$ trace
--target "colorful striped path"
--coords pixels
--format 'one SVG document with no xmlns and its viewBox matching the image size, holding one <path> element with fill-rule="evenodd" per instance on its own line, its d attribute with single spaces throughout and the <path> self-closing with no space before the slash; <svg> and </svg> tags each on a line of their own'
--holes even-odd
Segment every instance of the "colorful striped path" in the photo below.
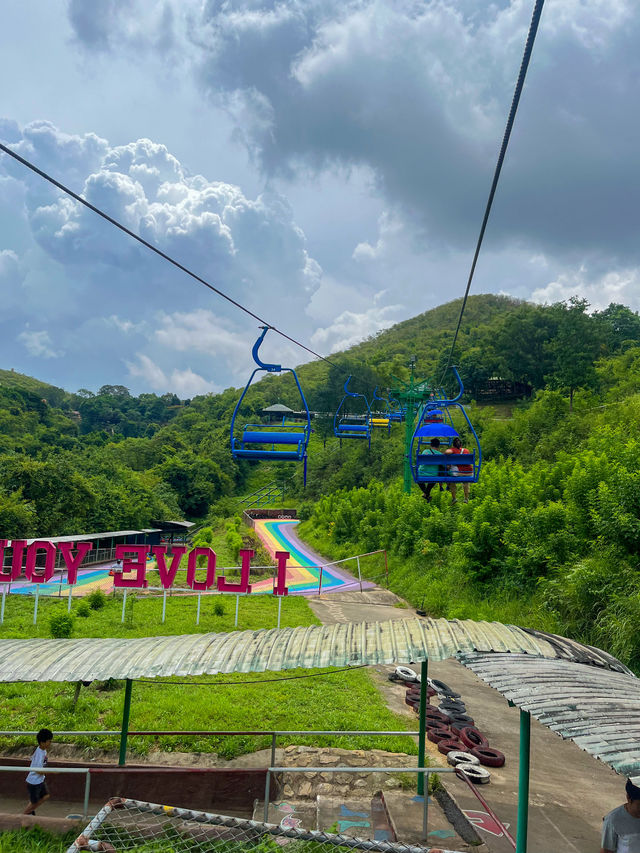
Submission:
<svg viewBox="0 0 640 853">
<path fill-rule="evenodd" d="M 297 520 L 255 519 L 255 529 L 261 541 L 275 561 L 275 551 L 288 551 L 291 556 L 287 563 L 287 586 L 290 594 L 305 595 L 317 595 L 319 589 L 320 567 L 325 561 L 299 539 L 296 532 Z M 322 572 L 322 592 L 329 592 L 351 590 L 360 590 L 359 580 L 340 566 L 325 566 Z M 273 580 L 269 578 L 252 584 L 252 592 L 273 592 Z M 371 589 L 376 585 L 367 581 L 362 581 L 362 589 Z"/>
</svg>

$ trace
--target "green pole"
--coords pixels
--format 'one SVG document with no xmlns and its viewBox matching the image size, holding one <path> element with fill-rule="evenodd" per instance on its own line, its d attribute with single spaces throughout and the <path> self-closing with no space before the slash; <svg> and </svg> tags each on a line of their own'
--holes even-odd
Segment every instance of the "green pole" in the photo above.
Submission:
<svg viewBox="0 0 640 853">
<path fill-rule="evenodd" d="M 414 404 L 407 399 L 406 406 L 405 435 L 404 470 L 404 487 L 403 489 L 405 494 L 410 494 L 412 489 L 413 480 L 411 468 L 411 446 L 413 437 L 414 425 Z"/>
<path fill-rule="evenodd" d="M 132 690 L 132 679 L 126 679 L 123 713 L 120 744 L 119 761 L 119 766 L 124 766 L 126 762 L 126 755 L 129 724 Z"/>
<path fill-rule="evenodd" d="M 520 709 L 520 741 L 519 764 L 518 809 L 517 822 L 516 853 L 527 853 L 528 821 L 530 770 L 530 712 Z"/>
<path fill-rule="evenodd" d="M 426 766 L 425 761 L 426 752 L 425 748 L 426 742 L 426 708 L 427 702 L 428 660 L 424 660 L 421 665 L 421 685 L 419 715 L 419 743 L 418 766 L 422 767 Z M 427 795 L 424 789 L 424 774 L 419 772 L 417 791 L 418 795 Z"/>
</svg>

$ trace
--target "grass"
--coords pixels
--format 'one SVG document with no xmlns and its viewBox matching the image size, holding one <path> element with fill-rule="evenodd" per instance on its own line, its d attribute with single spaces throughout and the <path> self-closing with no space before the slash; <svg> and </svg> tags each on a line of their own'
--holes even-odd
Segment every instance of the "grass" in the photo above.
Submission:
<svg viewBox="0 0 640 853">
<path fill-rule="evenodd" d="M 406 720 L 389 712 L 365 669 L 357 669 L 330 675 L 326 669 L 321 677 L 289 679 L 319 672 L 311 670 L 157 680 L 150 684 L 134 683 L 130 728 L 141 730 L 258 730 L 262 729 L 405 730 Z M 7 730 L 36 730 L 45 725 L 55 730 L 119 730 L 121 722 L 125 682 L 95 683 L 81 689 L 77 707 L 73 707 L 74 684 L 52 683 L 0 685 L 0 701 Z M 103 609 L 74 620 L 74 637 L 132 637 L 233 631 L 236 598 L 203 597 L 200 626 L 195 625 L 196 598 L 169 598 L 165 625 L 160 624 L 161 599 L 139 598 L 132 605 L 124 624 L 120 624 L 121 599 L 109 598 Z M 271 745 L 269 736 L 203 737 L 130 737 L 129 746 L 132 753 L 145 754 L 151 750 L 216 752 L 227 759 Z M 32 625 L 33 601 L 14 595 L 8 601 L 0 637 L 47 637 L 50 614 L 66 612 L 66 599 L 40 601 L 37 629 Z M 413 740 L 406 738 L 335 737 L 282 737 L 279 746 L 295 743 L 353 748 L 374 748 L 414 752 Z M 252 630 L 275 626 L 277 602 L 269 595 L 241 599 L 239 628 Z M 304 598 L 291 596 L 282 603 L 282 626 L 319 624 Z M 103 736 L 96 738 L 76 738 L 71 741 L 84 748 L 116 750 L 118 737 Z M 0 749 L 18 745 L 32 747 L 32 738 L 1 738 Z M 225 613 L 217 617 L 213 606 L 223 601 Z M 55 758 L 55 741 L 51 755 Z"/>
<path fill-rule="evenodd" d="M 128 594 L 125 621 L 121 622 L 123 597 L 120 592 L 117 597 L 108 596 L 104 609 L 89 612 L 90 616 L 85 618 L 74 615 L 83 598 L 72 602 L 74 621 L 73 637 L 144 637 L 234 631 L 236 596 L 206 595 L 201 596 L 200 624 L 196 625 L 197 596 L 167 596 L 165 624 L 161 623 L 162 595 Z M 67 598 L 43 598 L 39 601 L 37 626 L 33 625 L 34 599 L 30 596 L 11 595 L 7 597 L 4 624 L 0 626 L 0 638 L 50 637 L 49 620 L 55 614 L 66 613 Z M 277 627 L 277 601 L 272 595 L 258 595 L 240 598 L 238 630 L 252 630 Z M 319 624 L 306 601 L 302 596 L 288 596 L 282 603 L 281 622 L 282 627 Z M 216 615 L 215 605 L 224 607 L 223 615 Z"/>
<path fill-rule="evenodd" d="M 430 616 L 452 619 L 465 619 L 495 621 L 558 633 L 562 633 L 561 627 L 536 593 L 527 594 L 496 587 L 488 590 L 483 594 L 454 566 L 447 563 L 445 558 L 430 557 L 427 570 L 425 558 L 420 555 L 405 557 L 388 551 L 389 588 L 407 601 L 412 607 L 426 610 Z M 330 559 L 339 559 L 358 548 L 352 543 L 338 545 L 322 532 L 312 526 L 312 522 L 305 522 L 298 527 L 298 532 L 302 539 Z M 372 578 L 371 569 L 365 561 L 361 561 L 363 577 Z"/>
<path fill-rule="evenodd" d="M 78 834 L 75 830 L 62 835 L 50 833 L 37 826 L 32 829 L 16 831 L 3 831 L 0 835 L 0 853 L 65 853 Z"/>
</svg>

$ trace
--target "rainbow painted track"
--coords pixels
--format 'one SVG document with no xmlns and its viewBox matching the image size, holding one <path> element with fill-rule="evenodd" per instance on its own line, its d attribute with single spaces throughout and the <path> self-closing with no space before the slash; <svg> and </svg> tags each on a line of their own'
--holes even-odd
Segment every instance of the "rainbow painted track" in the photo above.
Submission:
<svg viewBox="0 0 640 853">
<path fill-rule="evenodd" d="M 50 582 L 40 584 L 39 594 L 51 596 L 68 596 L 70 589 L 72 596 L 84 596 L 99 588 L 107 595 L 113 591 L 113 578 L 109 574 L 112 565 L 108 565 L 97 568 L 89 569 L 82 569 L 78 572 L 77 583 L 70 587 L 66 582 L 66 572 L 58 572 Z M 12 583 L 10 590 L 12 594 L 34 595 L 36 585 L 25 580 Z"/>
<path fill-rule="evenodd" d="M 275 551 L 288 551 L 291 556 L 287 564 L 287 583 L 289 594 L 304 595 L 317 595 L 319 589 L 320 567 L 324 564 L 322 558 L 301 542 L 295 531 L 298 520 L 262 519 L 255 521 L 255 530 L 263 544 L 275 560 Z M 329 592 L 351 590 L 360 590 L 359 580 L 344 569 L 333 565 L 325 566 L 322 572 L 322 592 Z M 272 593 L 274 581 L 270 578 L 252 583 L 252 592 Z M 362 589 L 371 589 L 376 585 L 363 580 Z"/>
</svg>

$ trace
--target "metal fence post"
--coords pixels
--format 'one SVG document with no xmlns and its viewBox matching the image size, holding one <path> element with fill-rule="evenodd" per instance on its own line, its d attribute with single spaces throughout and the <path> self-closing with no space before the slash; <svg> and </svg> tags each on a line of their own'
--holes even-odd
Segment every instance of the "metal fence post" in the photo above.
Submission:
<svg viewBox="0 0 640 853">
<path fill-rule="evenodd" d="M 426 707 L 428 695 L 428 660 L 424 660 L 421 665 L 421 684 L 419 714 L 419 741 L 418 766 L 425 767 L 426 742 Z M 425 800 L 429 791 L 425 791 L 424 775 L 419 773 L 418 778 L 417 791 L 418 795 L 425 795 Z"/>
<path fill-rule="evenodd" d="M 276 743 L 277 737 L 276 732 L 272 732 L 271 755 L 271 766 L 275 766 L 276 760 Z"/>
<path fill-rule="evenodd" d="M 4 620 L 5 605 L 6 597 L 6 586 L 4 584 L 2 594 L 2 600 L 0 608 L 0 624 L 3 624 Z"/>
<path fill-rule="evenodd" d="M 236 599 L 235 618 L 235 625 L 236 629 L 238 627 L 239 609 L 239 595 L 236 595 Z"/>
<path fill-rule="evenodd" d="M 72 593 L 72 588 L 70 585 L 69 590 L 68 596 L 67 611 L 69 612 L 71 611 Z"/>
<path fill-rule="evenodd" d="M 360 564 L 360 560 L 359 556 L 356 557 L 358 573 L 359 580 L 360 592 L 362 592 L 362 581 Z"/>
<path fill-rule="evenodd" d="M 163 592 L 163 596 L 162 617 L 162 623 L 163 625 L 165 621 L 166 611 L 166 606 L 167 592 L 166 588 Z"/>
<path fill-rule="evenodd" d="M 121 623 L 124 623 L 127 595 L 127 589 L 125 586 L 123 594 L 123 603 L 122 608 Z M 114 592 L 115 590 L 115 584 L 114 586 Z"/>
<path fill-rule="evenodd" d="M 428 814 L 429 798 L 428 794 L 429 786 L 429 771 L 425 771 L 423 774 L 419 774 L 419 776 L 422 780 L 424 792 L 423 817 L 423 839 L 427 841 L 428 831 Z"/>
<path fill-rule="evenodd" d="M 199 625 L 200 620 L 201 600 L 201 594 L 199 591 L 197 599 L 197 612 L 196 625 Z"/>
<path fill-rule="evenodd" d="M 36 625 L 37 623 L 38 606 L 39 598 L 39 590 L 40 584 L 36 584 L 35 598 L 34 607 L 33 624 Z"/>
<path fill-rule="evenodd" d="M 267 769 L 265 784 L 264 811 L 264 822 L 268 824 L 269 810 L 270 784 L 270 768 Z"/>
<path fill-rule="evenodd" d="M 88 815 L 89 806 L 90 790 L 90 782 L 91 784 L 90 774 L 91 770 L 87 769 L 85 783 L 84 806 L 83 816 L 86 818 Z"/>
<path fill-rule="evenodd" d="M 123 713 L 122 725 L 120 742 L 119 761 L 119 766 L 124 766 L 126 761 L 126 756 L 128 733 L 131 703 L 132 689 L 132 679 L 126 679 Z"/>
<path fill-rule="evenodd" d="M 319 584 L 318 595 L 321 595 L 322 589 L 322 587 L 323 569 L 324 568 L 321 564 L 320 568 L 319 579 Z"/>
<path fill-rule="evenodd" d="M 527 853 L 528 823 L 530 770 L 530 712 L 520 709 L 520 739 L 519 762 L 518 805 L 516 843 L 516 853 Z"/>
</svg>

